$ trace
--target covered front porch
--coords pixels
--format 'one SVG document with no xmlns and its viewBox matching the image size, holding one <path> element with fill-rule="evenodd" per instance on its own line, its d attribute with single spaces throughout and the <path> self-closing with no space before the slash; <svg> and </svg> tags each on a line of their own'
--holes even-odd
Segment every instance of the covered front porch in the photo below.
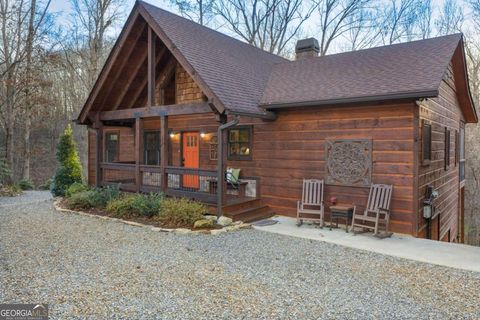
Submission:
<svg viewBox="0 0 480 320">
<path fill-rule="evenodd" d="M 168 196 L 194 199 L 210 205 L 218 214 L 222 214 L 222 209 L 228 213 L 229 207 L 247 203 L 254 203 L 259 197 L 259 182 L 257 178 L 245 175 L 237 160 L 231 167 L 226 155 L 239 150 L 239 146 L 233 146 L 228 154 L 228 133 L 232 135 L 239 134 L 235 131 L 236 120 L 227 123 L 226 119 L 215 115 L 206 101 L 198 103 L 167 105 L 121 110 L 99 112 L 89 115 L 95 119 L 95 124 L 91 130 L 91 142 L 95 141 L 95 146 L 90 145 L 91 150 L 96 149 L 95 165 L 95 185 L 100 186 L 118 185 L 121 190 L 132 192 L 161 192 Z"/>
</svg>

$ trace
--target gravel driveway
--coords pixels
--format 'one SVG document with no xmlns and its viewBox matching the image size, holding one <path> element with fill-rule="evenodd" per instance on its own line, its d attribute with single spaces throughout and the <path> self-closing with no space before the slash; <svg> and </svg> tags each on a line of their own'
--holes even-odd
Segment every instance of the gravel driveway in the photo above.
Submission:
<svg viewBox="0 0 480 320">
<path fill-rule="evenodd" d="M 145 319 L 424 319 L 480 319 L 480 274 L 405 260 L 320 242 L 278 235 L 255 230 L 245 230 L 213 236 L 207 235 L 184 235 L 154 232 L 143 228 L 71 214 L 56 212 L 46 194 L 33 192 L 17 199 L 19 204 L 4 205 L 4 199 L 0 197 L 0 302 L 48 302 L 52 318 L 122 319 L 126 318 Z"/>
</svg>

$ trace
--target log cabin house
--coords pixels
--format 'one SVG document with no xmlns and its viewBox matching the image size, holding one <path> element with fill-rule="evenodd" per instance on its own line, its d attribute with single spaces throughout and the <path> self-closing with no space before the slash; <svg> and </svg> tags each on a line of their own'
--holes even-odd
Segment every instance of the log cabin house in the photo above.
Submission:
<svg viewBox="0 0 480 320">
<path fill-rule="evenodd" d="M 240 220 L 253 220 L 277 214 L 291 216 L 296 215 L 296 202 L 301 196 L 302 178 L 323 178 L 326 184 L 325 199 L 335 196 L 340 202 L 365 205 L 370 183 L 392 184 L 394 188 L 391 206 L 391 231 L 445 241 L 462 241 L 465 164 L 465 124 L 478 122 L 469 90 L 462 35 L 454 35 L 357 51 L 318 57 L 318 44 L 314 38 L 297 42 L 295 62 L 269 53 L 146 3 L 137 1 L 77 121 L 88 126 L 88 183 L 101 186 L 119 182 L 122 189 L 134 192 L 163 192 L 169 196 L 183 196 L 212 204 L 212 209 Z M 424 201 L 429 186 L 438 192 L 431 219 L 424 219 Z M 231 190 L 223 175 L 228 167 L 240 169 L 241 188 Z"/>
</svg>

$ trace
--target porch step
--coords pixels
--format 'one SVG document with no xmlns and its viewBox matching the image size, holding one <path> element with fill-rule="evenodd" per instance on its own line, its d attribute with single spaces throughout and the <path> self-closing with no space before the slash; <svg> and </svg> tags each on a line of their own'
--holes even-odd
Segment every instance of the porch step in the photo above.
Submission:
<svg viewBox="0 0 480 320">
<path fill-rule="evenodd" d="M 240 209 L 235 211 L 227 212 L 226 211 L 225 215 L 231 218 L 235 221 L 251 222 L 269 218 L 276 214 L 271 210 L 269 206 L 262 204 L 260 200 L 260 204 L 254 205 L 250 207 Z"/>
<path fill-rule="evenodd" d="M 240 211 L 244 209 L 251 208 L 262 205 L 262 200 L 259 198 L 252 198 L 250 199 L 242 199 L 237 201 L 239 202 L 232 202 L 228 204 L 223 206 L 222 210 L 225 215 L 227 215 L 230 213 Z"/>
</svg>

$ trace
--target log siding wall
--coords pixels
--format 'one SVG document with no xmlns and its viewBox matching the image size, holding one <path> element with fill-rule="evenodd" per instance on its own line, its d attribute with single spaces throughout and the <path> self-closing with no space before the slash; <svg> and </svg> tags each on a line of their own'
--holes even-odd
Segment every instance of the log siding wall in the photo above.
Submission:
<svg viewBox="0 0 480 320">
<path fill-rule="evenodd" d="M 441 193 L 435 204 L 441 217 L 433 222 L 433 239 L 454 240 L 457 234 L 459 193 L 458 166 L 455 160 L 455 133 L 459 131 L 460 124 L 463 119 L 457 99 L 452 73 L 448 73 L 440 88 L 440 96 L 417 104 L 412 101 L 401 101 L 379 104 L 362 104 L 343 106 L 328 106 L 278 110 L 276 121 L 265 121 L 255 118 L 241 117 L 240 125 L 253 125 L 253 151 L 251 160 L 227 160 L 227 166 L 242 168 L 241 176 L 258 178 L 261 198 L 280 215 L 295 216 L 297 200 L 301 197 L 302 178 L 325 178 L 325 139 L 371 139 L 373 147 L 372 182 L 395 185 L 391 207 L 391 231 L 426 237 L 426 222 L 422 214 L 422 204 L 426 186 L 432 183 Z M 216 133 L 219 124 L 213 114 L 205 114 L 168 117 L 169 131 L 175 132 L 175 138 L 170 138 L 169 165 L 181 166 L 181 133 L 188 131 L 206 132 L 206 137 L 200 139 L 200 168 L 216 170 L 217 160 L 210 160 L 210 140 Z M 355 203 L 359 212 L 363 211 L 368 197 L 368 187 L 351 187 L 326 185 L 325 200 L 335 195 L 340 203 Z M 175 73 L 176 103 L 184 103 L 204 100 L 204 96 L 192 78 L 179 66 Z M 134 129 L 127 127 L 104 127 L 104 132 L 111 130 L 120 130 L 120 162 L 133 162 L 135 146 Z M 421 123 L 423 119 L 432 123 L 432 163 L 426 167 L 421 165 Z M 96 138 L 94 131 L 89 131 L 89 149 L 88 180 L 91 185 L 95 183 Z M 445 126 L 451 131 L 450 164 L 449 169 L 444 169 L 444 156 Z M 160 118 L 142 119 L 144 130 L 160 130 Z"/>
<path fill-rule="evenodd" d="M 358 138 L 373 139 L 373 150 L 372 181 L 376 183 L 386 183 L 395 185 L 392 201 L 392 221 L 391 226 L 393 231 L 410 234 L 415 233 L 414 208 L 414 133 L 413 121 L 415 104 L 411 102 L 386 105 L 339 107 L 321 107 L 290 111 L 279 111 L 277 121 L 268 122 L 253 118 L 241 117 L 241 125 L 253 125 L 253 160 L 227 160 L 227 166 L 242 168 L 241 177 L 258 177 L 261 198 L 279 214 L 290 216 L 296 215 L 296 202 L 301 196 L 302 178 L 324 178 L 325 169 L 325 139 L 347 139 Z M 169 128 L 176 135 L 171 141 L 169 165 L 181 166 L 180 156 L 181 152 L 180 143 L 181 132 L 188 131 L 205 132 L 206 136 L 200 139 L 200 168 L 215 170 L 217 161 L 209 159 L 210 138 L 215 135 L 219 124 L 212 113 L 202 115 L 170 116 L 168 120 Z M 340 202 L 357 204 L 357 210 L 363 210 L 368 196 L 368 188 L 358 187 L 326 186 L 325 200 L 335 195 Z M 122 159 L 132 159 L 134 151 L 134 138 L 128 138 L 133 131 L 129 128 L 121 132 L 120 141 L 125 141 L 125 134 L 131 145 L 121 144 Z M 143 130 L 160 130 L 160 118 L 143 119 Z"/>
<path fill-rule="evenodd" d="M 427 121 L 432 124 L 432 162 L 428 165 L 421 165 L 421 147 L 418 153 L 419 160 L 418 175 L 418 236 L 426 238 L 427 230 L 427 222 L 423 217 L 423 203 L 426 187 L 432 184 L 439 192 L 439 196 L 435 201 L 436 211 L 439 215 L 432 222 L 432 239 L 448 241 L 455 241 L 458 233 L 459 197 L 459 167 L 455 157 L 456 147 L 455 133 L 460 131 L 461 123 L 464 119 L 460 109 L 453 77 L 450 66 L 446 76 L 440 86 L 440 93 L 438 98 L 430 99 L 419 103 L 419 135 L 421 139 L 421 120 Z M 450 166 L 445 170 L 445 127 L 450 131 Z"/>
<path fill-rule="evenodd" d="M 245 175 L 258 177 L 260 181 L 262 199 L 279 214 L 290 216 L 296 216 L 296 202 L 301 196 L 302 178 L 325 178 L 325 139 L 372 139 L 373 145 L 372 183 L 394 184 L 394 190 L 391 207 L 392 211 L 391 228 L 396 232 L 411 234 L 415 233 L 414 196 L 414 110 L 416 106 L 413 102 L 380 105 L 316 107 L 277 112 L 278 118 L 273 122 L 266 122 L 255 119 L 241 119 L 241 124 L 253 124 L 254 140 L 252 161 L 228 161 L 228 165 L 241 168 Z M 325 200 L 335 195 L 340 203 L 356 203 L 358 211 L 363 211 L 367 200 L 369 188 L 326 185 Z"/>
</svg>

